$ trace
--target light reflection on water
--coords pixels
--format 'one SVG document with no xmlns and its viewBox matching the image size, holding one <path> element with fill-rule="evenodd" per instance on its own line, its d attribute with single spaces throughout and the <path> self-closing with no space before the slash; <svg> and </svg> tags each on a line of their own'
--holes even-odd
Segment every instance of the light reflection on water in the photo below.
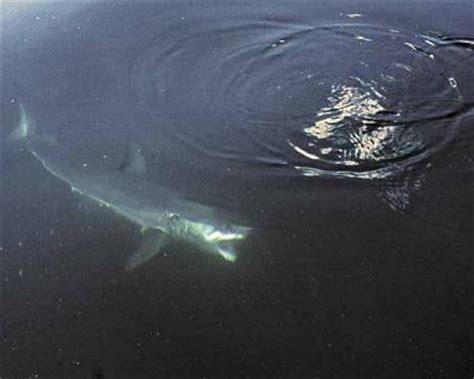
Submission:
<svg viewBox="0 0 474 379">
<path fill-rule="evenodd" d="M 426 37 L 427 31 L 413 31 L 374 24 L 364 18 L 351 21 L 318 24 L 264 21 L 244 25 L 237 22 L 227 27 L 218 22 L 208 24 L 205 30 L 195 34 L 196 25 L 188 23 L 179 34 L 179 40 L 167 37 L 167 33 L 143 50 L 138 58 L 133 60 L 131 84 L 138 92 L 141 102 L 147 105 L 145 112 L 166 117 L 171 125 L 162 130 L 200 155 L 247 163 L 252 171 L 260 170 L 262 176 L 270 173 L 269 167 L 277 161 L 281 169 L 278 175 L 305 175 L 375 179 L 398 174 L 416 163 L 426 160 L 454 137 L 457 125 L 471 105 L 457 85 L 456 77 L 463 66 L 459 63 L 469 58 L 470 50 L 461 41 L 453 42 L 448 51 L 443 39 L 435 36 Z M 195 125 L 195 120 L 200 120 L 199 125 L 206 124 L 206 129 Z M 176 104 L 187 114 L 176 112 Z M 170 31 L 172 37 L 177 31 Z"/>
</svg>

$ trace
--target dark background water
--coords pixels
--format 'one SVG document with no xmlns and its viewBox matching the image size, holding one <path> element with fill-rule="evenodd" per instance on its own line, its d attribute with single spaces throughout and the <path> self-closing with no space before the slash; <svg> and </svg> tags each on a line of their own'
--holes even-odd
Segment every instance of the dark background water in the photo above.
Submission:
<svg viewBox="0 0 474 379">
<path fill-rule="evenodd" d="M 474 376 L 474 263 L 472 255 L 472 153 L 473 99 L 472 50 L 466 49 L 455 71 L 464 107 L 449 141 L 406 175 L 380 180 L 358 180 L 336 177 L 305 177 L 288 170 L 280 155 L 268 157 L 237 128 L 223 133 L 218 125 L 247 123 L 258 107 L 245 114 L 212 96 L 206 74 L 228 66 L 218 53 L 227 49 L 225 35 L 240 31 L 231 44 L 256 43 L 279 33 L 265 25 L 281 23 L 293 26 L 353 22 L 346 14 L 363 14 L 363 22 L 422 33 L 435 31 L 472 42 L 473 2 L 352 2 L 348 3 L 270 2 L 249 3 L 159 2 L 155 3 L 2 3 L 1 232 L 1 327 L 0 374 L 1 378 L 40 377 L 316 377 L 320 378 L 467 377 Z M 71 153 L 67 159 L 96 166 L 105 152 L 118 166 L 129 139 L 137 140 L 147 153 L 150 179 L 210 205 L 223 207 L 247 220 L 254 228 L 252 235 L 239 246 L 239 258 L 233 265 L 180 244 L 170 245 L 150 263 L 131 273 L 123 270 L 128 256 L 139 245 L 140 232 L 125 220 L 72 194 L 66 185 L 43 169 L 30 153 L 6 141 L 19 119 L 18 102 L 22 101 L 44 131 L 62 136 Z M 264 103 L 255 95 L 254 100 L 281 121 L 282 104 L 305 113 L 306 102 Z M 216 104 L 211 116 L 203 104 Z M 319 67 L 321 72 L 331 72 L 330 67 Z M 430 84 L 418 80 L 419 89 Z"/>
</svg>

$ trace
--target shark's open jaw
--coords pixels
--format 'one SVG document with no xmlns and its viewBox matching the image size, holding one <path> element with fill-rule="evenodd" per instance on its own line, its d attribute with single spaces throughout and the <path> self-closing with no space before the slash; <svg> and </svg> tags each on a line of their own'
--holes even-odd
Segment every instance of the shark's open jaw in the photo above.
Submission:
<svg viewBox="0 0 474 379">
<path fill-rule="evenodd" d="M 221 256 L 227 261 L 234 262 L 237 258 L 237 253 L 233 243 L 244 239 L 247 237 L 251 228 L 233 225 L 230 228 L 224 231 L 216 230 L 208 235 L 207 236 L 208 240 L 215 243 L 218 251 Z"/>
<path fill-rule="evenodd" d="M 250 232 L 251 228 L 235 225 L 226 225 L 223 227 L 217 227 L 211 224 L 207 223 L 196 222 L 181 220 L 182 224 L 182 230 L 186 230 L 182 235 L 183 238 L 199 245 L 205 250 L 214 253 L 216 253 L 228 261 L 233 262 L 237 259 L 237 253 L 235 249 L 234 243 L 246 238 Z"/>
<path fill-rule="evenodd" d="M 131 270 L 150 260 L 167 244 L 169 239 L 185 240 L 204 251 L 221 256 L 227 261 L 234 262 L 237 256 L 234 243 L 247 237 L 251 228 L 226 223 L 219 212 L 213 208 L 178 197 L 175 193 L 159 186 L 147 180 L 146 173 L 147 164 L 142 149 L 135 143 L 130 143 L 126 161 L 116 169 L 99 165 L 93 170 L 84 170 L 84 165 L 80 167 L 70 162 L 68 150 L 63 148 L 52 136 L 41 134 L 29 114 L 27 114 L 23 104 L 19 103 L 20 123 L 16 130 L 11 135 L 11 140 L 24 142 L 31 154 L 41 162 L 46 171 L 68 184 L 72 191 L 91 200 L 97 204 L 104 206 L 141 228 L 142 232 L 142 242 L 137 251 L 129 259 L 126 268 Z"/>
<path fill-rule="evenodd" d="M 230 262 L 234 262 L 237 258 L 237 254 L 235 249 L 233 245 L 226 241 L 224 241 L 217 244 L 217 248 L 220 255 L 226 260 Z"/>
<path fill-rule="evenodd" d="M 246 234 L 239 232 L 230 231 L 228 232 L 223 232 L 219 230 L 216 230 L 210 234 L 205 237 L 209 241 L 219 241 L 217 242 L 226 241 L 241 240 L 245 238 Z"/>
</svg>

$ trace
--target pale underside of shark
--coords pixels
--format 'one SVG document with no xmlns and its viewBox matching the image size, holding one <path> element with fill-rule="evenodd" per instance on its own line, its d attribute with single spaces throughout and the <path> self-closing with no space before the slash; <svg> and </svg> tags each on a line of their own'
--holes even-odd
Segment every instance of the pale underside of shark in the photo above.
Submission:
<svg viewBox="0 0 474 379">
<path fill-rule="evenodd" d="M 67 184 L 74 193 L 78 193 L 99 205 L 106 207 L 139 227 L 142 233 L 143 239 L 139 248 L 128 260 L 126 268 L 130 270 L 148 261 L 154 256 L 171 240 L 182 240 L 202 251 L 217 255 L 232 263 L 236 258 L 235 242 L 247 238 L 251 228 L 225 222 L 219 212 L 213 208 L 181 198 L 171 191 L 158 186 L 146 180 L 146 161 L 140 147 L 136 144 L 130 142 L 127 158 L 123 165 L 119 168 L 104 170 L 88 170 L 83 167 L 76 167 L 65 159 L 64 149 L 53 137 L 39 133 L 32 119 L 20 103 L 20 123 L 10 136 L 15 140 L 24 142 L 28 150 L 43 166 L 47 171 Z"/>
</svg>

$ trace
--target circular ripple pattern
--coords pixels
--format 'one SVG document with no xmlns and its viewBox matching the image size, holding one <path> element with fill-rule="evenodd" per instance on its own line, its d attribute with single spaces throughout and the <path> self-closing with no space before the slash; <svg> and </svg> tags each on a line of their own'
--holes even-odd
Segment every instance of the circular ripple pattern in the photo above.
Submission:
<svg viewBox="0 0 474 379">
<path fill-rule="evenodd" d="M 146 110 L 166 118 L 166 132 L 196 151 L 217 158 L 281 166 L 289 172 L 299 172 L 305 175 L 368 178 L 386 177 L 422 160 L 439 150 L 454 135 L 459 118 L 467 107 L 456 80 L 456 69 L 467 48 L 434 34 L 423 34 L 360 23 L 343 23 L 318 26 L 272 22 L 260 22 L 252 25 L 236 24 L 223 28 L 211 23 L 201 28 L 194 26 L 170 30 L 144 49 L 133 63 L 132 84 Z"/>
</svg>

